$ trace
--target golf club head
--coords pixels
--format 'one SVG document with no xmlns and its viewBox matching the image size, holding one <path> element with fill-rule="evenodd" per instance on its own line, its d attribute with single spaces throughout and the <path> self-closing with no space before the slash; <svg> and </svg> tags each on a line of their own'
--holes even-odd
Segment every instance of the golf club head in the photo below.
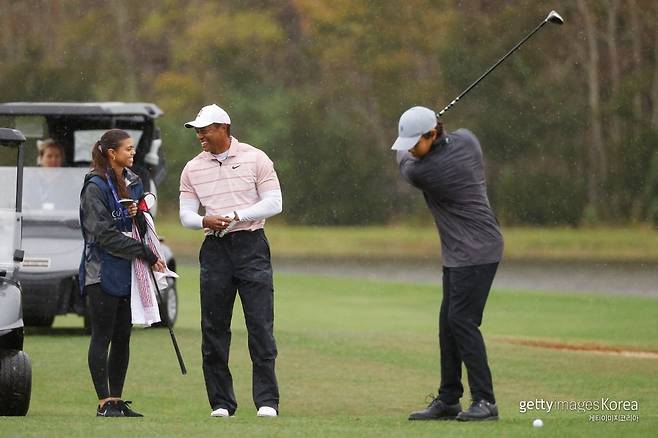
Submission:
<svg viewBox="0 0 658 438">
<path fill-rule="evenodd" d="M 562 25 L 564 22 L 563 18 L 555 11 L 553 9 L 548 15 L 545 21 L 555 24 Z"/>
<path fill-rule="evenodd" d="M 139 200 L 138 205 L 138 209 L 141 211 L 150 211 L 150 209 L 155 205 L 156 199 L 156 195 L 151 192 L 145 192 Z"/>
</svg>

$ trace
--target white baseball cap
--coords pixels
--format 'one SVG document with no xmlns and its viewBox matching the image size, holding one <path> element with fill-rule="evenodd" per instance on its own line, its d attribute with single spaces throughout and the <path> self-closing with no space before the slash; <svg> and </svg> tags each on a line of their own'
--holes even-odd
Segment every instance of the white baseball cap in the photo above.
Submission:
<svg viewBox="0 0 658 438">
<path fill-rule="evenodd" d="M 422 135 L 432 130 L 437 124 L 437 116 L 435 112 L 427 107 L 417 106 L 409 109 L 402 114 L 399 121 L 398 136 L 391 149 L 396 150 L 406 151 L 414 147 Z"/>
<path fill-rule="evenodd" d="M 185 128 L 202 128 L 210 125 L 214 123 L 227 124 L 231 124 L 230 118 L 227 112 L 216 104 L 211 104 L 213 105 L 204 106 L 199 112 L 195 120 L 185 123 Z"/>
</svg>

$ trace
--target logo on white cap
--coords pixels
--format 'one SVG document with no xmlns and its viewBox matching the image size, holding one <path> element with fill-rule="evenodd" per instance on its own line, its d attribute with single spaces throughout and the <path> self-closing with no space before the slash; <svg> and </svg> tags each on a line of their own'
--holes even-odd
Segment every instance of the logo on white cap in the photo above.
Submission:
<svg viewBox="0 0 658 438">
<path fill-rule="evenodd" d="M 185 128 L 202 128 L 210 125 L 214 123 L 227 124 L 231 124 L 230 118 L 227 112 L 216 104 L 211 104 L 213 105 L 204 106 L 197 115 L 195 120 L 185 123 Z"/>
</svg>

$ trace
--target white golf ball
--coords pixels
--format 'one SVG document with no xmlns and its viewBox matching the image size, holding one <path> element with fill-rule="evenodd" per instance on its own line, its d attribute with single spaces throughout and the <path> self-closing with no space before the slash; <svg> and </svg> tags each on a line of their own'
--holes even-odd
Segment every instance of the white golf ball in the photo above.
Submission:
<svg viewBox="0 0 658 438">
<path fill-rule="evenodd" d="M 532 424 L 533 424 L 533 427 L 538 428 L 544 427 L 543 426 L 543 421 L 540 419 L 535 419 Z"/>
</svg>

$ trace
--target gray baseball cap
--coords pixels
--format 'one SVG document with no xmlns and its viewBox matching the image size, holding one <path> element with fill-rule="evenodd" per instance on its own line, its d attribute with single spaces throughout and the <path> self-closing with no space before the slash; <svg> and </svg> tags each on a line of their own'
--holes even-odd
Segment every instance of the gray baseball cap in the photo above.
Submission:
<svg viewBox="0 0 658 438">
<path fill-rule="evenodd" d="M 432 130 L 437 124 L 437 116 L 435 112 L 427 107 L 417 106 L 409 109 L 402 114 L 399 121 L 398 136 L 391 149 L 396 150 L 406 151 L 414 147 L 422 135 Z"/>
</svg>

